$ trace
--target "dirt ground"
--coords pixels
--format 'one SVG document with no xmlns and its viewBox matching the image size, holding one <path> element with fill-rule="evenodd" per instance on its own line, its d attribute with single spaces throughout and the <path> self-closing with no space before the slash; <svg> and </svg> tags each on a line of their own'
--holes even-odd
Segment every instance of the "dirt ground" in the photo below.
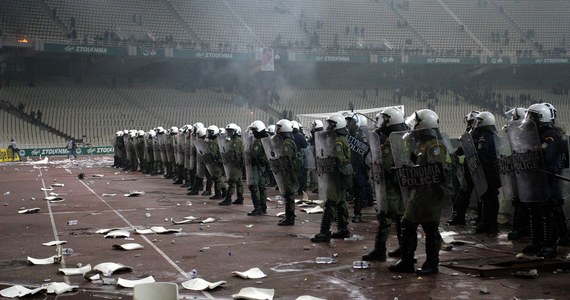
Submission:
<svg viewBox="0 0 570 300">
<path fill-rule="evenodd" d="M 219 200 L 210 200 L 205 196 L 186 196 L 187 190 L 160 176 L 151 176 L 112 168 L 112 157 L 81 157 L 77 162 L 51 156 L 48 163 L 26 162 L 0 164 L 1 225 L 0 290 L 16 284 L 33 287 L 52 282 L 66 282 L 80 287 L 73 291 L 57 296 L 41 292 L 26 299 L 132 299 L 132 289 L 89 281 L 80 276 L 64 276 L 58 268 L 113 262 L 131 267 L 132 271 L 114 273 L 110 278 L 139 279 L 151 276 L 157 281 L 179 283 L 180 299 L 230 299 L 244 287 L 274 289 L 276 299 L 293 299 L 305 295 L 328 299 L 514 299 L 568 299 L 570 277 L 569 272 L 569 247 L 559 247 L 559 259 L 551 261 L 536 260 L 522 268 L 527 271 L 534 262 L 540 273 L 535 279 L 513 277 L 513 268 L 505 268 L 505 262 L 517 264 L 515 256 L 525 244 L 525 240 L 514 243 L 506 239 L 507 227 L 502 228 L 498 235 L 475 234 L 470 226 L 441 226 L 442 233 L 474 244 L 457 244 L 440 252 L 441 265 L 439 274 L 422 278 L 412 274 L 391 273 L 386 268 L 396 261 L 390 257 L 386 263 L 372 263 L 368 269 L 353 269 L 353 262 L 372 249 L 378 224 L 373 207 L 366 208 L 362 223 L 348 225 L 352 234 L 363 238 L 354 240 L 335 240 L 329 244 L 313 244 L 309 239 L 319 231 L 321 214 L 307 214 L 298 206 L 295 226 L 279 227 L 277 213 L 285 211 L 278 192 L 269 187 L 268 216 L 246 216 L 253 208 L 246 186 L 245 205 L 219 206 Z M 211 282 L 228 281 L 214 290 L 199 292 L 184 289 L 180 284 L 190 279 L 191 270 L 196 270 L 199 277 Z M 57 248 L 71 248 L 74 252 L 64 255 L 59 263 L 46 265 L 33 265 L 27 262 L 27 257 L 44 258 L 56 255 Z M 134 232 L 134 228 L 143 229 L 160 225 L 168 229 L 181 229 L 180 233 L 140 235 Z M 130 238 L 106 238 L 95 231 L 106 228 L 121 228 L 130 232 Z M 268 276 L 260 279 L 246 279 L 233 275 L 232 271 L 244 271 L 255 267 L 259 268 Z M 214 222 L 175 225 L 172 221 L 180 221 L 191 215 L 200 221 L 212 216 Z M 138 243 L 145 248 L 131 251 L 115 250 L 113 244 Z M 423 239 L 419 241 L 416 256 L 420 267 L 425 259 Z M 51 192 L 60 194 L 64 202 L 52 203 L 43 199 Z M 328 256 L 337 259 L 334 264 L 316 264 L 315 258 Z M 62 247 L 49 247 L 41 244 L 56 240 L 68 241 Z M 18 209 L 40 207 L 39 213 L 19 214 Z M 390 238 L 389 250 L 396 247 L 396 239 L 394 230 Z M 145 191 L 140 197 L 124 197 L 131 191 Z M 64 187 L 53 187 L 53 191 L 41 191 L 55 183 L 63 183 Z M 318 199 L 317 195 L 308 191 L 309 199 Z M 77 177 L 80 173 L 86 174 L 82 181 Z M 111 197 L 102 194 L 117 194 Z"/>
</svg>

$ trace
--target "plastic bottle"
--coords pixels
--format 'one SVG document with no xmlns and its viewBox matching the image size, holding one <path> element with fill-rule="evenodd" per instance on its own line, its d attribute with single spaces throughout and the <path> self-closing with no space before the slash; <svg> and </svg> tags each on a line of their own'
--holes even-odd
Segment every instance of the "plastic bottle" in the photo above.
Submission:
<svg viewBox="0 0 570 300">
<path fill-rule="evenodd" d="M 316 257 L 316 263 L 319 264 L 331 264 L 336 262 L 337 261 L 333 258 L 329 257 Z"/>
<path fill-rule="evenodd" d="M 369 262 L 365 261 L 354 261 L 353 264 L 353 268 L 356 269 L 364 269 L 369 267 Z"/>
<path fill-rule="evenodd" d="M 196 278 L 197 276 L 198 278 L 198 271 L 197 273 L 196 269 L 192 269 L 190 273 L 189 271 L 189 277 L 192 279 Z"/>
<path fill-rule="evenodd" d="M 73 249 L 71 248 L 63 248 L 62 250 L 62 254 L 65 255 L 72 255 L 73 253 Z"/>
<path fill-rule="evenodd" d="M 359 241 L 364 240 L 364 237 L 359 235 L 356 235 L 356 234 L 352 236 L 347 238 L 344 238 L 345 241 Z"/>
</svg>

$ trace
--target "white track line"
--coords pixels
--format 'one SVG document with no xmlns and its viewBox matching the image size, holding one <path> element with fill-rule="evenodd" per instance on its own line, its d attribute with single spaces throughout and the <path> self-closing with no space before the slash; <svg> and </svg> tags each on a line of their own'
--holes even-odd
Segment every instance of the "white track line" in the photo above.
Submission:
<svg viewBox="0 0 570 300">
<path fill-rule="evenodd" d="M 50 201 L 47 201 L 47 205 L 51 222 L 53 232 L 55 241 L 59 241 L 59 236 L 57 228 L 55 223 L 53 211 L 52 210 Z M 40 176 L 42 183 L 43 188 L 45 189 L 46 187 L 45 182 L 41 168 L 38 168 L 39 172 L 40 172 Z M 61 268 L 66 268 L 66 265 L 65 260 L 63 255 L 61 255 L 61 259 L 60 262 Z M 58 244 L 57 248 L 57 252 L 58 254 L 62 253 L 63 246 Z M 64 282 L 68 284 L 70 284 L 69 276 L 65 275 L 64 276 Z M 47 191 L 44 191 L 44 196 L 46 197 L 48 196 Z"/>
<path fill-rule="evenodd" d="M 187 273 L 183 270 L 167 255 L 144 235 L 139 236 L 149 245 L 153 248 L 172 266 L 183 276 L 188 279 Z M 78 181 L 82 184 L 101 201 L 106 205 L 130 227 L 134 230 L 135 226 L 126 219 L 120 212 L 116 210 L 109 204 L 90 187 L 82 181 L 80 180 Z M 216 299 L 210 295 L 207 291 L 201 291 L 205 296 L 210 299 Z"/>
</svg>

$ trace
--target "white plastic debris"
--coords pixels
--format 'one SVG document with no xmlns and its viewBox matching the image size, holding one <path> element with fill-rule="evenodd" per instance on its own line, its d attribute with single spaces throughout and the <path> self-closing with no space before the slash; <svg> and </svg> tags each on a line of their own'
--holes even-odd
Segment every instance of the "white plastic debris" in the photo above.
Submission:
<svg viewBox="0 0 570 300">
<path fill-rule="evenodd" d="M 294 300 L 326 300 L 325 298 L 321 298 L 315 297 L 308 295 L 303 295 L 298 297 Z"/>
<path fill-rule="evenodd" d="M 128 194 L 124 194 L 125 197 L 136 197 L 144 195 L 146 193 L 143 191 L 130 191 Z"/>
<path fill-rule="evenodd" d="M 86 265 L 81 267 L 75 268 L 61 268 L 58 270 L 68 276 L 75 275 L 82 275 L 87 272 L 91 271 L 92 269 L 90 264 L 88 264 Z"/>
<path fill-rule="evenodd" d="M 119 230 L 121 230 L 121 228 L 109 228 L 105 229 L 100 229 L 95 232 L 98 234 L 104 234 L 108 233 L 112 231 Z"/>
<path fill-rule="evenodd" d="M 41 188 L 42 191 L 53 191 L 53 188 L 49 187 L 51 188 Z"/>
<path fill-rule="evenodd" d="M 64 184 L 62 183 L 54 183 L 50 186 L 53 187 L 64 187 Z"/>
<path fill-rule="evenodd" d="M 182 228 L 176 229 L 167 229 L 161 226 L 154 226 L 148 229 L 136 229 L 135 227 L 135 232 L 139 234 L 150 234 L 154 233 L 159 234 L 178 233 L 181 232 Z"/>
<path fill-rule="evenodd" d="M 52 282 L 54 283 L 50 283 L 47 287 L 47 293 L 50 294 L 54 293 L 58 295 L 63 293 L 72 291 L 74 289 L 79 288 L 79 286 L 71 286 L 66 283 L 62 282 Z"/>
<path fill-rule="evenodd" d="M 61 197 L 57 196 L 47 196 L 43 198 L 45 199 L 43 200 L 46 200 L 52 202 L 60 202 L 65 200 Z"/>
<path fill-rule="evenodd" d="M 110 237 L 111 238 L 123 238 L 130 237 L 130 232 L 124 230 L 118 229 L 120 230 L 114 230 L 107 233 L 104 237 L 106 238 Z"/>
<path fill-rule="evenodd" d="M 19 285 L 16 285 L 0 290 L 0 296 L 4 297 L 9 298 L 23 297 L 28 295 L 32 295 L 40 291 L 47 289 L 47 286 L 43 286 L 35 289 L 29 289 L 23 286 Z"/>
<path fill-rule="evenodd" d="M 67 241 L 60 240 L 58 241 L 52 241 L 44 243 L 42 243 L 42 245 L 47 246 L 54 246 L 61 245 L 67 243 Z"/>
<path fill-rule="evenodd" d="M 196 291 L 209 290 L 214 289 L 223 284 L 224 284 L 228 283 L 225 281 L 209 282 L 203 279 L 199 278 L 196 278 L 188 280 L 180 284 L 186 289 Z"/>
<path fill-rule="evenodd" d="M 232 274 L 239 276 L 246 279 L 258 279 L 266 277 L 267 275 L 263 273 L 260 269 L 256 267 L 257 268 L 252 268 L 244 272 L 237 271 L 233 271 Z"/>
<path fill-rule="evenodd" d="M 122 264 L 110 262 L 104 262 L 106 263 L 101 263 L 93 267 L 93 270 L 96 270 L 101 271 L 103 276 L 110 276 L 115 272 L 120 270 L 123 271 L 132 271 L 132 268 L 124 265 Z"/>
<path fill-rule="evenodd" d="M 137 243 L 128 243 L 120 245 L 117 244 L 113 245 L 113 248 L 123 250 L 129 251 L 132 250 L 142 249 L 145 248 L 141 245 Z"/>
<path fill-rule="evenodd" d="M 308 208 L 304 208 L 300 210 L 303 211 L 309 214 L 317 214 L 325 212 L 323 208 L 319 206 L 314 206 L 316 207 Z"/>
<path fill-rule="evenodd" d="M 44 265 L 53 264 L 60 261 L 61 257 L 62 256 L 53 255 L 55 256 L 53 256 L 46 258 L 42 258 L 38 259 L 38 258 L 27 257 L 27 261 L 35 265 Z"/>
<path fill-rule="evenodd" d="M 25 209 L 20 209 L 18 212 L 18 214 L 29 214 L 36 213 L 40 211 L 40 208 L 36 207 L 34 208 Z"/>
<path fill-rule="evenodd" d="M 148 276 L 148 277 L 142 279 L 136 280 L 131 280 L 120 278 L 118 278 L 117 283 L 117 285 L 128 288 L 132 288 L 136 285 L 146 283 L 151 283 L 155 282 L 155 280 L 152 276 Z"/>
<path fill-rule="evenodd" d="M 104 193 L 103 192 L 102 197 L 114 197 L 118 194 L 114 193 Z"/>
<path fill-rule="evenodd" d="M 216 221 L 216 219 L 212 217 L 210 217 L 206 218 L 207 219 L 201 221 L 201 223 L 211 223 Z"/>
<path fill-rule="evenodd" d="M 234 294 L 231 296 L 235 299 L 239 299 L 260 300 L 271 300 L 273 299 L 275 290 L 273 289 L 266 289 L 250 287 L 244 287 L 246 288 L 242 288 L 238 294 Z"/>
<path fill-rule="evenodd" d="M 93 174 L 92 177 L 99 178 L 104 177 L 104 175 L 102 174 Z"/>
</svg>

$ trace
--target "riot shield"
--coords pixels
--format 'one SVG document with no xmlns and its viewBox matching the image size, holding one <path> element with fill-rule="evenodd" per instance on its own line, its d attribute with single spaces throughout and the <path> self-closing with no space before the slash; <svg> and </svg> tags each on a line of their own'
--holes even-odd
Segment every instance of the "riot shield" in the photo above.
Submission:
<svg viewBox="0 0 570 300">
<path fill-rule="evenodd" d="M 157 134 L 160 149 L 160 153 L 161 159 L 165 164 L 168 162 L 168 159 L 166 147 L 166 143 L 167 139 L 166 134 L 162 133 L 163 134 Z"/>
<path fill-rule="evenodd" d="M 224 133 L 221 133 L 217 139 L 217 141 L 220 151 L 225 172 L 227 178 L 234 181 L 241 180 L 241 170 L 242 156 L 237 157 L 236 153 L 242 152 L 242 149 L 237 149 L 237 147 L 242 147 Z M 229 178 L 233 176 L 237 178 Z"/>
<path fill-rule="evenodd" d="M 279 135 L 272 136 L 260 139 L 269 162 L 270 167 L 273 173 L 278 186 L 281 193 L 286 194 L 284 193 L 292 194 L 297 192 L 299 185 L 296 172 L 290 159 L 282 153 L 283 143 L 283 138 Z"/>
<path fill-rule="evenodd" d="M 247 185 L 251 185 L 254 184 L 252 176 L 253 176 L 252 162 L 252 158 L 251 154 L 252 150 L 252 146 L 254 141 L 254 138 L 249 132 L 241 136 L 243 144 L 244 150 L 244 151 L 243 155 L 246 178 Z"/>
<path fill-rule="evenodd" d="M 196 155 L 196 176 L 200 178 L 206 178 L 206 171 L 207 169 L 202 156 L 198 155 Z"/>
<path fill-rule="evenodd" d="M 154 135 L 156 136 L 152 138 L 152 143 L 154 159 L 156 161 L 162 161 L 162 158 L 160 154 L 160 148 L 159 139 L 158 135 Z"/>
<path fill-rule="evenodd" d="M 437 129 L 424 129 L 408 132 L 394 132 L 389 135 L 394 162 L 405 207 L 405 217 L 409 220 L 415 222 L 437 222 L 449 218 L 452 211 L 451 192 L 448 187 L 447 160 L 448 160 L 447 149 L 443 140 Z"/>
<path fill-rule="evenodd" d="M 178 147 L 175 149 L 175 153 L 176 163 L 180 165 L 184 165 L 184 151 L 185 139 L 184 135 L 186 135 L 182 132 L 178 132 L 176 136 L 176 144 L 174 144 Z"/>
<path fill-rule="evenodd" d="M 184 146 L 183 150 L 184 162 L 184 168 L 188 169 L 189 170 L 193 170 L 195 167 L 195 163 L 192 150 L 193 148 L 193 137 L 192 133 L 188 132 L 186 132 L 184 136 Z"/>
<path fill-rule="evenodd" d="M 486 192 L 487 188 L 487 182 L 482 166 L 480 162 L 474 142 L 471 135 L 467 132 L 464 132 L 460 138 L 461 148 L 462 146 L 465 156 L 464 164 L 467 164 L 468 169 L 471 176 L 475 191 L 480 201 L 481 196 Z"/>
<path fill-rule="evenodd" d="M 327 197 L 328 185 L 336 183 L 335 177 L 339 176 L 338 164 L 336 160 L 333 156 L 333 150 L 337 136 L 334 131 L 326 130 L 324 131 L 316 132 L 315 137 L 316 161 L 316 167 L 318 179 L 318 184 L 319 198 L 326 201 Z"/>
<path fill-rule="evenodd" d="M 513 152 L 512 157 L 513 168 L 516 180 L 519 199 L 523 202 L 541 202 L 549 198 L 549 193 L 547 176 L 544 172 L 544 164 L 541 152 L 541 145 L 537 130 L 535 123 L 530 120 L 519 125 L 515 123 L 508 124 L 508 131 L 509 141 Z"/>
<path fill-rule="evenodd" d="M 374 188 L 379 212 L 384 212 L 388 210 L 386 189 L 385 180 L 385 176 L 383 167 L 382 154 L 382 147 L 379 135 L 375 132 L 369 132 L 369 139 L 371 159 L 371 177 L 374 184 Z"/>
<path fill-rule="evenodd" d="M 194 143 L 194 144 L 196 148 L 197 155 L 201 157 L 201 160 L 210 174 L 215 174 L 216 172 L 214 159 L 206 141 L 203 139 L 197 139 Z"/>
<path fill-rule="evenodd" d="M 497 151 L 498 162 L 499 168 L 499 173 L 501 181 L 502 187 L 503 198 L 507 201 L 518 198 L 518 194 L 516 182 L 516 178 L 514 172 L 514 168 L 512 156 L 513 153 L 511 147 L 509 140 L 508 134 L 505 132 L 498 132 L 495 137 L 495 143 Z"/>
</svg>

